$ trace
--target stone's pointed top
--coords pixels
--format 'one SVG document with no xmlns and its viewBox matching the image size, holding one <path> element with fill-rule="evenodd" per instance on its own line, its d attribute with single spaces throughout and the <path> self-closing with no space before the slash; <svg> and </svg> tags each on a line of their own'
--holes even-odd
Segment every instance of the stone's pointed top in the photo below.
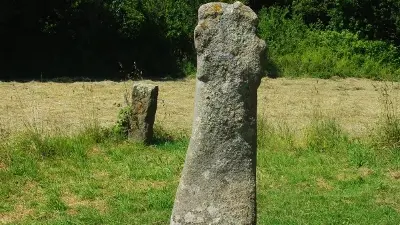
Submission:
<svg viewBox="0 0 400 225">
<path fill-rule="evenodd" d="M 250 79 L 256 83 L 260 82 L 262 70 L 262 65 L 259 64 L 260 56 L 264 54 L 266 46 L 264 41 L 258 38 L 256 33 L 257 15 L 247 6 L 239 2 L 233 4 L 219 3 L 209 3 L 201 6 L 199 10 L 199 20 L 194 32 L 195 43 L 198 59 L 197 78 L 203 82 L 207 82 L 211 80 L 218 80 L 222 81 L 234 79 Z"/>
<path fill-rule="evenodd" d="M 140 86 L 153 87 L 157 86 L 157 85 L 149 83 L 148 83 L 145 81 L 137 81 L 139 82 L 134 82 L 133 85 L 136 86 L 134 85 Z"/>
<path fill-rule="evenodd" d="M 158 86 L 156 85 L 151 84 L 143 82 L 137 82 L 133 83 L 132 87 L 135 92 L 145 94 L 155 92 L 157 91 L 158 93 Z M 134 92 L 133 94 L 135 94 Z"/>
<path fill-rule="evenodd" d="M 244 5 L 243 4 L 243 3 L 239 1 L 237 1 L 233 4 L 234 6 L 234 8 L 238 8 Z"/>
<path fill-rule="evenodd" d="M 150 89 L 158 88 L 158 86 L 156 85 L 144 82 L 134 82 L 132 86 L 135 87 L 137 87 L 143 89 L 143 88 Z"/>
<path fill-rule="evenodd" d="M 199 9 L 198 14 L 198 19 L 200 20 L 204 20 L 208 18 L 215 18 L 219 16 L 217 15 L 221 15 L 226 13 L 233 14 L 234 12 L 246 17 L 250 20 L 257 20 L 257 16 L 255 12 L 249 7 L 238 1 L 234 2 L 236 3 L 230 4 L 218 2 L 213 2 L 202 5 Z"/>
</svg>

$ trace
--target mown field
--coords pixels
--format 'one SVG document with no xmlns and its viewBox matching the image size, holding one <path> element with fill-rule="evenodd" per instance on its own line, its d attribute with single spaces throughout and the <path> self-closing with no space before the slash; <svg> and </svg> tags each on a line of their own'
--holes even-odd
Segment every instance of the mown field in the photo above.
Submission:
<svg viewBox="0 0 400 225">
<path fill-rule="evenodd" d="M 130 82 L 44 83 L 0 83 L 0 201 L 0 223 L 7 224 L 168 224 L 175 192 L 183 165 L 190 132 L 193 109 L 195 79 L 178 81 L 149 82 L 158 84 L 160 88 L 159 102 L 156 120 L 157 130 L 156 140 L 149 146 L 129 142 L 114 134 L 110 128 L 116 123 L 118 112 L 125 104 L 125 96 L 129 96 Z M 400 129 L 397 110 L 400 91 L 399 83 L 382 82 L 363 79 L 271 79 L 265 78 L 259 89 L 259 123 L 257 172 L 258 224 L 400 224 Z"/>
<path fill-rule="evenodd" d="M 395 103 L 400 94 L 400 84 L 396 83 L 373 81 L 365 79 L 332 79 L 328 80 L 307 78 L 303 79 L 272 79 L 264 78 L 258 91 L 259 112 L 260 116 L 274 122 L 284 122 L 290 124 L 291 129 L 300 130 L 310 122 L 316 112 L 321 113 L 328 117 L 336 119 L 346 131 L 358 135 L 369 133 L 370 128 L 375 126 L 382 112 L 383 95 L 382 91 L 385 87 Z M 128 95 L 132 82 L 116 82 L 107 81 L 103 82 L 49 83 L 32 82 L 26 83 L 0 83 L 0 127 L 7 130 L 23 130 L 28 126 L 34 126 L 46 130 L 66 132 L 74 132 L 91 123 L 95 122 L 105 126 L 109 126 L 115 123 L 119 109 L 125 105 L 125 95 Z M 156 122 L 168 130 L 190 132 L 192 120 L 195 83 L 194 78 L 181 81 L 170 81 L 160 82 L 144 81 L 159 85 L 160 91 Z"/>
</svg>

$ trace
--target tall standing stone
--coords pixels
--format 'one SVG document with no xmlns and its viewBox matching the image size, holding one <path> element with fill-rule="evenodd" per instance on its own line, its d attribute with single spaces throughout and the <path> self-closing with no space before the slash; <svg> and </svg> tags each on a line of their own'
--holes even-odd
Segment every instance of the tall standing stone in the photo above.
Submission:
<svg viewBox="0 0 400 225">
<path fill-rule="evenodd" d="M 239 2 L 233 4 L 217 3 L 209 3 L 201 6 L 198 13 L 198 24 L 195 29 L 195 45 L 197 52 L 197 75 L 194 122 L 191 138 L 171 218 L 171 225 L 202 224 L 256 224 L 256 191 L 257 107 L 257 89 L 260 83 L 262 70 L 261 57 L 266 47 L 265 42 L 256 36 L 257 15 L 248 7 Z"/>
<path fill-rule="evenodd" d="M 136 141 L 140 142 L 149 143 L 153 136 L 153 128 L 157 107 L 158 90 L 158 86 L 153 85 L 149 84 L 139 83 L 134 83 L 132 90 L 132 96 L 131 113 L 129 134 L 129 138 Z"/>
</svg>

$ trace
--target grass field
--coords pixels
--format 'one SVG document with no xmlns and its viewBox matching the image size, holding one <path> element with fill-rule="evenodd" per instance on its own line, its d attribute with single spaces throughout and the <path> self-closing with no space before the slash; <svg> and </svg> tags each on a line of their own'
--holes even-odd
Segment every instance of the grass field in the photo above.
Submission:
<svg viewBox="0 0 400 225">
<path fill-rule="evenodd" d="M 381 90 L 384 86 L 388 86 L 390 96 L 396 101 L 400 94 L 400 83 L 387 83 L 362 79 L 340 79 L 336 80 L 308 79 L 266 79 L 262 81 L 259 91 L 259 114 L 272 122 L 287 122 L 293 129 L 300 130 L 308 124 L 313 115 L 317 111 L 321 112 L 327 116 L 337 119 L 343 128 L 353 134 L 360 135 L 369 132 L 370 126 L 374 127 L 379 118 L 382 109 Z M 67 132 L 79 130 L 88 123 L 95 121 L 102 125 L 108 126 L 114 124 L 119 110 L 124 104 L 124 95 L 131 88 L 131 82 L 107 82 L 66 83 L 41 83 L 37 82 L 23 83 L 0 83 L 0 128 L 8 130 L 23 130 L 27 126 L 34 125 L 40 128 Z M 151 82 L 158 84 L 160 88 L 160 94 L 156 122 L 168 130 L 190 132 L 193 112 L 195 80 L 191 79 L 182 81 Z"/>
<path fill-rule="evenodd" d="M 124 106 L 124 94 L 128 92 L 131 84 L 110 82 L 61 84 L 57 83 L 0 83 L 0 200 L 0 223 L 7 224 L 168 224 L 174 198 L 185 156 L 192 119 L 194 88 L 194 80 L 156 82 L 160 87 L 159 106 L 156 121 L 160 138 L 152 146 L 130 143 L 104 129 L 115 123 L 119 109 Z M 400 224 L 400 128 L 397 118 L 397 98 L 399 94 L 399 84 L 356 79 L 321 80 L 311 79 L 264 79 L 259 90 L 259 125 L 257 174 L 258 224 Z"/>
</svg>

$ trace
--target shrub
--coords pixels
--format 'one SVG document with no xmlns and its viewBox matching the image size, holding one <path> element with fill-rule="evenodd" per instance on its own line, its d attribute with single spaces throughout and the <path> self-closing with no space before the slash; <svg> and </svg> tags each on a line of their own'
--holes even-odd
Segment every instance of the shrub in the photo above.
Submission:
<svg viewBox="0 0 400 225">
<path fill-rule="evenodd" d="M 400 51 L 394 45 L 381 41 L 377 41 L 363 40 L 356 34 L 346 30 L 340 32 L 329 30 L 320 30 L 318 24 L 309 27 L 298 17 L 290 18 L 288 8 L 272 7 L 260 11 L 259 35 L 267 42 L 268 48 L 267 56 L 270 64 L 275 65 L 280 73 L 279 76 L 289 76 L 294 77 L 309 76 L 321 78 L 329 78 L 333 76 L 348 77 L 364 77 L 368 78 L 398 80 L 400 76 Z M 268 68 L 268 73 L 273 74 L 272 68 Z"/>
<path fill-rule="evenodd" d="M 122 108 L 121 108 L 118 114 L 118 118 L 116 124 L 114 125 L 112 130 L 115 135 L 123 138 L 127 138 L 129 134 L 129 130 L 131 126 L 131 122 L 132 110 L 130 106 L 126 106 Z"/>
</svg>

